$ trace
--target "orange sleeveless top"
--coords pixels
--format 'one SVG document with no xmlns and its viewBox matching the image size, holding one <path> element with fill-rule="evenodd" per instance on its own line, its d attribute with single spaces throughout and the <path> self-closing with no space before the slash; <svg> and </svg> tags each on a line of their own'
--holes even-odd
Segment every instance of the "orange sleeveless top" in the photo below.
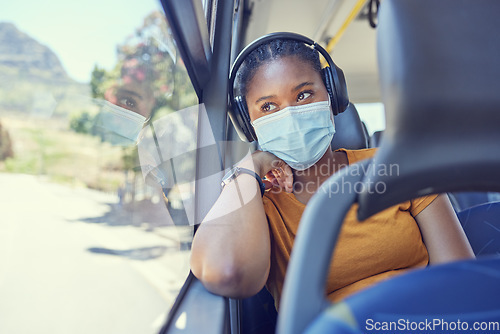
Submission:
<svg viewBox="0 0 500 334">
<path fill-rule="evenodd" d="M 429 257 L 418 226 L 414 218 L 419 213 L 435 199 L 438 195 L 432 195 L 401 203 L 380 212 L 361 223 L 356 219 L 357 204 L 353 205 L 346 215 L 334 252 L 326 285 L 326 293 L 329 300 L 336 301 L 377 282 L 412 268 L 423 267 L 428 264 Z M 271 238 L 271 267 L 266 286 L 273 296 L 278 307 L 288 262 L 300 219 L 306 206 L 296 199 L 294 194 L 276 191 L 267 191 L 263 198 L 264 206 L 269 225 Z M 348 164 L 374 156 L 375 149 L 352 150 L 340 149 L 347 154 Z"/>
</svg>

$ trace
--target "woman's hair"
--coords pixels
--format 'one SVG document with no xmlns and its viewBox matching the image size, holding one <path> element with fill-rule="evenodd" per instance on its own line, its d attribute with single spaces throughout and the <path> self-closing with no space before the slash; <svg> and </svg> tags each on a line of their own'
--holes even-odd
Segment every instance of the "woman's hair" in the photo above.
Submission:
<svg viewBox="0 0 500 334">
<path fill-rule="evenodd" d="M 267 62 L 289 56 L 294 56 L 298 57 L 302 60 L 309 63 L 316 72 L 321 73 L 321 64 L 318 51 L 307 45 L 302 42 L 286 39 L 274 39 L 260 46 L 249 54 L 241 65 L 237 75 L 236 87 L 239 92 L 239 94 L 245 96 L 247 92 L 247 86 L 254 76 L 258 68 Z"/>
</svg>

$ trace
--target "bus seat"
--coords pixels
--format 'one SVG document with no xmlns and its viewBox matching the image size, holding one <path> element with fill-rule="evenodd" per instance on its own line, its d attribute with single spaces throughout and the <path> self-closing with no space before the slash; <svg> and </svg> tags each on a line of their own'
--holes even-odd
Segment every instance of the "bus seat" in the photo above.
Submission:
<svg viewBox="0 0 500 334">
<path fill-rule="evenodd" d="M 448 195 L 453 207 L 456 212 L 462 211 L 472 207 L 486 203 L 497 201 L 500 201 L 500 193 L 492 192 L 449 192 Z M 375 131 L 369 138 L 369 147 L 374 148 L 379 147 L 383 135 L 383 131 Z"/>
<path fill-rule="evenodd" d="M 336 132 L 332 140 L 331 147 L 333 151 L 340 148 L 353 149 L 362 149 L 368 147 L 368 138 L 363 127 L 362 123 L 356 108 L 351 102 L 344 112 L 339 114 L 334 117 Z"/>
<path fill-rule="evenodd" d="M 380 146 L 381 138 L 382 140 L 383 131 L 375 131 L 370 138 L 370 147 L 376 147 Z"/>
<path fill-rule="evenodd" d="M 310 334 L 327 333 L 346 334 L 374 332 L 398 333 L 423 332 L 450 333 L 467 332 L 500 333 L 498 326 L 500 285 L 497 280 L 500 275 L 500 261 L 488 257 L 477 260 L 469 260 L 451 263 L 411 272 L 381 283 L 347 298 L 342 302 L 332 305 L 315 320 L 304 333 Z M 489 322 L 497 327 L 488 329 L 484 328 L 473 328 L 476 320 L 482 326 L 487 326 Z M 462 327 L 456 328 L 458 321 L 462 322 Z"/>
<path fill-rule="evenodd" d="M 385 108 L 387 125 L 381 145 L 374 159 L 374 170 L 368 174 L 370 187 L 359 196 L 360 209 L 359 217 L 363 219 L 381 210 L 406 200 L 428 194 L 455 191 L 500 191 L 500 185 L 500 128 L 500 79 L 500 64 L 496 55 L 500 54 L 500 37 L 496 13 L 500 12 L 500 1 L 487 0 L 479 6 L 476 1 L 468 0 L 419 1 L 403 0 L 399 1 L 389 1 L 379 13 L 378 40 L 378 57 L 381 93 Z M 389 175 L 380 170 L 389 166 L 398 166 L 399 175 Z M 376 192 L 372 187 L 381 181 L 386 187 L 385 193 Z"/>
<path fill-rule="evenodd" d="M 452 193 L 448 193 L 451 202 L 456 212 L 460 212 L 473 207 L 487 203 L 493 202 L 500 201 L 500 193 L 492 192 L 454 192 Z"/>
<path fill-rule="evenodd" d="M 469 241 L 476 256 L 491 255 L 500 255 L 500 202 L 492 202 L 476 206 L 462 211 L 457 214 L 460 221 Z"/>
<path fill-rule="evenodd" d="M 369 148 L 370 146 L 370 136 L 366 123 L 363 121 L 361 121 L 362 126 L 364 135 L 367 140 L 367 144 Z"/>
</svg>

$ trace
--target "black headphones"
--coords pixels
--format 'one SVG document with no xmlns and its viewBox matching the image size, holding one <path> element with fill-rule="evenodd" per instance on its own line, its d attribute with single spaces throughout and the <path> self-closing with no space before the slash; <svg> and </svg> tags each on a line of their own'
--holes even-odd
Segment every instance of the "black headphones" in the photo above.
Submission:
<svg viewBox="0 0 500 334">
<path fill-rule="evenodd" d="M 311 46 L 321 54 L 327 62 L 328 66 L 322 69 L 322 77 L 326 88 L 330 98 L 330 102 L 333 115 L 336 115 L 346 110 L 349 103 L 347 88 L 343 71 L 337 67 L 326 50 L 309 38 L 299 34 L 287 32 L 279 32 L 269 34 L 259 38 L 244 48 L 237 57 L 232 67 L 229 80 L 229 85 L 228 89 L 230 106 L 229 109 L 229 115 L 238 134 L 242 140 L 251 142 L 257 139 L 251 123 L 247 106 L 244 96 L 235 96 L 234 91 L 234 84 L 238 70 L 248 55 L 265 43 L 275 39 L 284 39 L 302 42 L 307 45 Z"/>
</svg>

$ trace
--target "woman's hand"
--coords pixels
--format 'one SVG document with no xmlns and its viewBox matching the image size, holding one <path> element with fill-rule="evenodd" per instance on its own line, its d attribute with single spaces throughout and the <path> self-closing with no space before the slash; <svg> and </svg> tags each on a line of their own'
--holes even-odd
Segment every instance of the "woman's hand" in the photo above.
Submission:
<svg viewBox="0 0 500 334">
<path fill-rule="evenodd" d="M 263 180 L 267 190 L 273 186 L 277 186 L 290 193 L 293 191 L 293 173 L 291 168 L 285 162 L 269 152 L 259 151 L 255 151 L 251 156 L 255 172 L 266 179 Z M 244 160 L 238 165 L 242 166 L 249 162 Z"/>
</svg>

